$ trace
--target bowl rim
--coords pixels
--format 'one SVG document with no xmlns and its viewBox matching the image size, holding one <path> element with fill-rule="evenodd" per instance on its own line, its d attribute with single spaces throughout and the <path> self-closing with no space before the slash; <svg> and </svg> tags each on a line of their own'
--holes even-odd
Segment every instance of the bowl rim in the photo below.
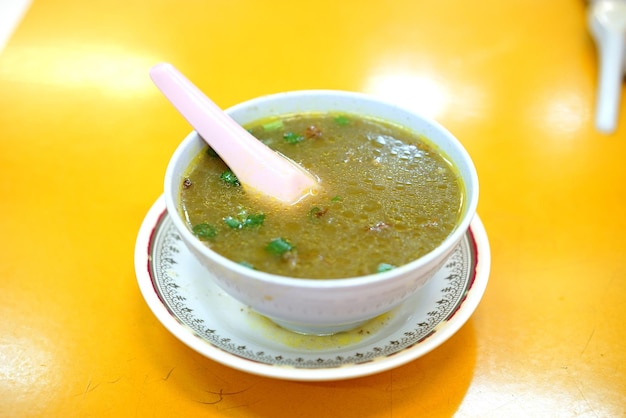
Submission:
<svg viewBox="0 0 626 418">
<path fill-rule="evenodd" d="M 263 95 L 241 102 L 224 110 L 230 115 L 243 110 L 267 105 L 275 100 L 290 99 L 297 97 L 321 97 L 326 100 L 337 98 L 371 102 L 400 111 L 422 120 L 439 132 L 452 144 L 467 167 L 469 176 L 462 178 L 465 185 L 465 205 L 461 219 L 457 226 L 436 248 L 416 259 L 388 271 L 352 277 L 324 279 L 314 278 L 298 278 L 274 274 L 248 268 L 212 250 L 195 236 L 183 221 L 169 189 L 177 187 L 174 181 L 174 170 L 177 162 L 187 149 L 199 141 L 204 142 L 196 131 L 192 131 L 178 144 L 167 165 L 164 183 L 164 196 L 167 209 L 179 233 L 203 255 L 239 275 L 273 285 L 311 289 L 346 289 L 373 284 L 384 284 L 397 278 L 417 270 L 451 251 L 466 232 L 476 213 L 478 203 L 479 187 L 477 172 L 473 161 L 464 146 L 448 129 L 432 118 L 393 102 L 369 94 L 347 91 L 323 89 L 319 90 L 297 90 Z"/>
</svg>

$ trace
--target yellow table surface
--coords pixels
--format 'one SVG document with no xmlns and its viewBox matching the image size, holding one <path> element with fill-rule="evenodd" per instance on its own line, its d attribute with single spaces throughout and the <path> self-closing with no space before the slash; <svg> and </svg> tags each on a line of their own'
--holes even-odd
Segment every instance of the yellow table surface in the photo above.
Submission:
<svg viewBox="0 0 626 418">
<path fill-rule="evenodd" d="M 35 0 L 0 57 L 0 416 L 407 417 L 427 416 L 494 417 L 626 417 L 626 100 L 622 100 L 618 131 L 608 136 L 596 132 L 593 124 L 597 69 L 596 49 L 587 31 L 585 2 L 572 0 L 464 1 L 297 1 Z M 479 213 L 489 236 L 492 253 L 490 282 L 481 303 L 467 324 L 439 348 L 409 364 L 372 376 L 337 382 L 307 383 L 276 380 L 236 371 L 197 354 L 171 335 L 152 314 L 139 292 L 133 265 L 133 250 L 140 222 L 161 192 L 163 174 L 170 155 L 191 128 L 151 84 L 147 70 L 161 60 L 173 63 L 224 108 L 263 94 L 298 89 L 326 88 L 365 92 L 384 97 L 431 115 L 451 130 L 472 154 L 481 181 Z"/>
</svg>

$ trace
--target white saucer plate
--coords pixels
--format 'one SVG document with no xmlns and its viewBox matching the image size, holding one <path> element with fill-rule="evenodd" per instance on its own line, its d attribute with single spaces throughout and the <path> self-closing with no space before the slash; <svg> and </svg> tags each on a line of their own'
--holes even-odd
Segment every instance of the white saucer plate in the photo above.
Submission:
<svg viewBox="0 0 626 418">
<path fill-rule="evenodd" d="M 148 212 L 140 228 L 135 249 L 135 267 L 140 290 L 148 305 L 160 322 L 181 341 L 203 355 L 222 364 L 253 374 L 282 379 L 305 381 L 328 381 L 366 376 L 403 365 L 429 352 L 447 340 L 464 325 L 477 307 L 484 293 L 488 281 L 490 266 L 490 248 L 485 230 L 478 216 L 472 221 L 470 229 L 447 262 L 425 287 L 399 307 L 352 331 L 328 336 L 307 336 L 284 330 L 223 292 L 213 281 L 209 272 L 197 262 L 181 240 L 166 211 L 163 199 L 161 196 Z"/>
</svg>

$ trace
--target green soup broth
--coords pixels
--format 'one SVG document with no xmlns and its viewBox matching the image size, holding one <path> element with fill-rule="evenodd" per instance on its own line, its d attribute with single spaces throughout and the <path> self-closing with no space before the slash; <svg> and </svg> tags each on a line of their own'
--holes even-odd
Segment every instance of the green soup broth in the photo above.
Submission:
<svg viewBox="0 0 626 418">
<path fill-rule="evenodd" d="M 288 208 L 246 192 L 222 160 L 209 148 L 198 155 L 187 170 L 180 197 L 181 211 L 192 231 L 218 254 L 257 270 L 290 277 L 325 279 L 354 277 L 385 271 L 407 263 L 433 250 L 450 234 L 458 223 L 463 203 L 464 187 L 457 170 L 440 151 L 425 139 L 404 128 L 384 121 L 347 114 L 325 113 L 309 113 L 282 116 L 256 122 L 245 126 L 259 140 L 305 167 L 321 179 L 321 191 Z"/>
</svg>

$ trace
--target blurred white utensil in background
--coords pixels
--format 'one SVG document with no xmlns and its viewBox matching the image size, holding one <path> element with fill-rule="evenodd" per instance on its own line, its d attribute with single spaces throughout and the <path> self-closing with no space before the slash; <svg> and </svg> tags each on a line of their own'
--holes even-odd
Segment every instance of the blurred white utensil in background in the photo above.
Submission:
<svg viewBox="0 0 626 418">
<path fill-rule="evenodd" d="M 1 53 L 11 37 L 13 33 L 20 23 L 30 6 L 32 0 L 0 0 L 0 53 Z"/>
<path fill-rule="evenodd" d="M 599 60 L 599 75 L 597 95 L 595 124 L 598 130 L 605 133 L 612 133 L 616 128 L 623 77 L 626 69 L 626 0 L 596 0 L 591 2 L 588 14 L 588 21 L 589 29 L 597 45 Z"/>
</svg>

